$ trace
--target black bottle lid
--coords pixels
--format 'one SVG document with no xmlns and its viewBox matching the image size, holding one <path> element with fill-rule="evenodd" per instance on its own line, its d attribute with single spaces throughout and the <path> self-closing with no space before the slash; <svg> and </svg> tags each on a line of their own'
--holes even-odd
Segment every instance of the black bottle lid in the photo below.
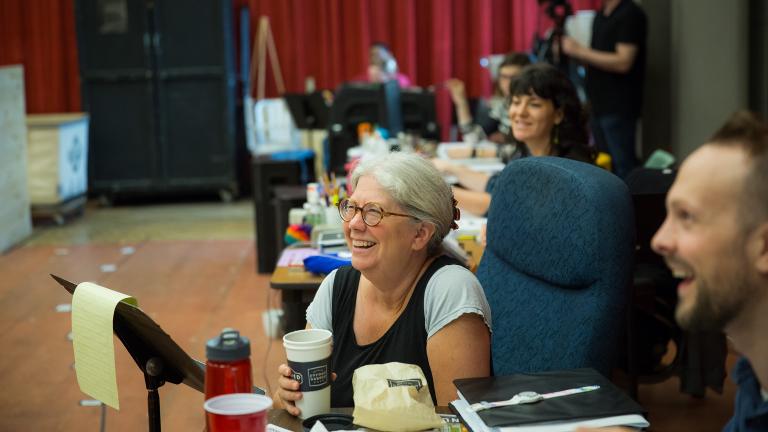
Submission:
<svg viewBox="0 0 768 432">
<path fill-rule="evenodd" d="M 224 328 L 220 335 L 207 341 L 206 346 L 206 356 L 208 360 L 219 361 L 234 361 L 249 358 L 250 354 L 250 343 L 248 338 L 240 335 L 239 331 L 231 328 Z"/>
</svg>

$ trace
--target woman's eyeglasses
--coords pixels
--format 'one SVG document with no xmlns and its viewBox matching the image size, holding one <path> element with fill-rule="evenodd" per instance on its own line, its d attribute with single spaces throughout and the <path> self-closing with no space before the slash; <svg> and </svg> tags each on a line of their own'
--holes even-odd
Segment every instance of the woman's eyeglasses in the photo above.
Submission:
<svg viewBox="0 0 768 432">
<path fill-rule="evenodd" d="M 339 202 L 338 207 L 340 217 L 347 222 L 351 221 L 359 210 L 361 212 L 363 221 L 368 227 L 373 227 L 379 224 L 384 217 L 389 216 L 395 216 L 408 217 L 419 221 L 419 219 L 412 215 L 388 212 L 381 208 L 381 206 L 376 203 L 368 203 L 362 207 L 355 206 L 354 202 L 348 199 L 344 199 Z"/>
</svg>

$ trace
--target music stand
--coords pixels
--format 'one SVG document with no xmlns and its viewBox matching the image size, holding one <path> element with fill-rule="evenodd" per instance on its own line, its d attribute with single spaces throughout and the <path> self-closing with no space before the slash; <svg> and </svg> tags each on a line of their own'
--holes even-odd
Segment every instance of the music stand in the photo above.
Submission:
<svg viewBox="0 0 768 432">
<path fill-rule="evenodd" d="M 319 129 L 326 129 L 330 113 L 330 107 L 326 104 L 321 92 L 317 91 L 304 94 L 300 93 L 284 93 L 283 96 L 292 118 L 298 129 L 306 130 Z"/>
<path fill-rule="evenodd" d="M 159 389 L 166 381 L 176 384 L 183 383 L 204 394 L 204 364 L 193 359 L 180 348 L 167 333 L 140 309 L 124 302 L 119 302 L 114 312 L 113 330 L 144 374 L 148 397 L 149 432 L 161 432 Z M 52 274 L 52 278 L 67 290 L 70 294 L 74 294 L 77 285 Z"/>
</svg>

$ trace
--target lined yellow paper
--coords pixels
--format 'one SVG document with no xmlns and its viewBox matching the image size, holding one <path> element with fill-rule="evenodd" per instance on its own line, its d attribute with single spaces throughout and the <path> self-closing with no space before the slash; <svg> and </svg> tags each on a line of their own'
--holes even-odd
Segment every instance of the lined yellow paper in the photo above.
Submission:
<svg viewBox="0 0 768 432">
<path fill-rule="evenodd" d="M 72 329 L 76 376 L 81 391 L 111 407 L 119 410 L 119 403 L 115 364 L 113 336 L 113 316 L 118 303 L 122 301 L 137 306 L 137 301 L 132 297 L 89 282 L 85 282 L 78 285 L 74 293 L 72 303 Z"/>
</svg>

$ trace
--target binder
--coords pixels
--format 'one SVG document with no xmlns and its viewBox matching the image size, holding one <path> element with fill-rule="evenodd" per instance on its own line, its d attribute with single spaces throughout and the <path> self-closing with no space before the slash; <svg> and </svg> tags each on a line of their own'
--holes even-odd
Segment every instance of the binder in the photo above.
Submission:
<svg viewBox="0 0 768 432">
<path fill-rule="evenodd" d="M 648 422 L 644 419 L 645 410 L 606 378 L 593 369 L 583 368 L 482 378 L 462 379 L 454 381 L 460 396 L 460 400 L 452 402 L 451 406 L 473 432 L 500 429 L 518 430 L 517 427 L 541 425 L 541 430 L 572 430 L 576 425 L 603 419 L 602 425 L 624 425 L 638 427 L 648 427 Z M 475 412 L 468 408 L 474 403 L 506 400 L 522 392 L 533 392 L 544 394 L 570 389 L 596 385 L 601 387 L 597 390 L 546 399 L 535 403 L 498 407 Z"/>
</svg>

